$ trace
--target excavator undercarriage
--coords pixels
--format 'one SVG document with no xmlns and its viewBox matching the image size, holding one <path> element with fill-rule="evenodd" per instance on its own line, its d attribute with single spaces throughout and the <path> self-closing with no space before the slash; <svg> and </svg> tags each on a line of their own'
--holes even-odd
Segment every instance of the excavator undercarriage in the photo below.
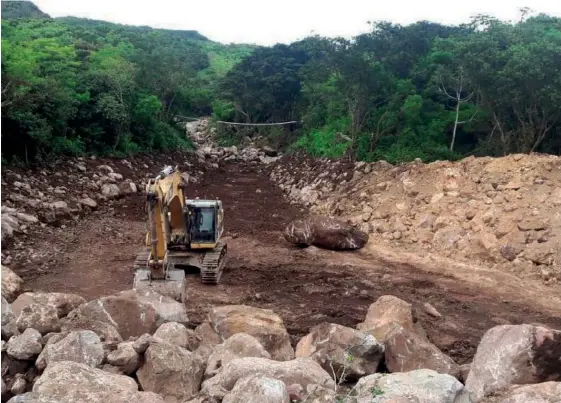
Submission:
<svg viewBox="0 0 561 403">
<path fill-rule="evenodd" d="M 227 252 L 227 245 L 221 238 L 223 231 L 223 212 L 221 200 L 213 200 L 185 199 L 184 192 L 186 184 L 177 168 L 167 167 L 153 180 L 149 181 L 146 188 L 146 204 L 149 230 L 146 236 L 146 246 L 138 255 L 133 266 L 135 273 L 133 289 L 148 288 L 181 302 L 186 300 L 186 273 L 195 270 L 200 272 L 200 277 L 203 284 L 215 285 L 219 283 L 226 262 Z"/>
</svg>

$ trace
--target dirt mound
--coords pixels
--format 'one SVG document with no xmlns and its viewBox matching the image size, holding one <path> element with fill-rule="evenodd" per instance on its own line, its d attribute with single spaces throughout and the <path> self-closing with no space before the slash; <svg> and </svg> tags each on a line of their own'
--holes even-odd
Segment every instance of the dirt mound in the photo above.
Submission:
<svg viewBox="0 0 561 403">
<path fill-rule="evenodd" d="M 283 190 L 290 201 L 307 205 L 313 213 L 342 218 L 370 234 L 371 244 L 382 244 L 421 254 L 428 252 L 462 261 L 488 266 L 496 266 L 524 277 L 541 278 L 547 285 L 561 282 L 561 157 L 546 155 L 518 155 L 499 158 L 480 158 L 470 157 L 457 162 L 438 162 L 423 164 L 420 160 L 399 166 L 394 166 L 384 161 L 373 163 L 355 163 L 294 157 L 276 162 L 270 176 Z"/>
<path fill-rule="evenodd" d="M 2 179 L 2 261 L 8 265 L 14 257 L 5 250 L 21 248 L 23 241 L 34 237 L 34 233 L 41 229 L 41 232 L 52 232 L 55 227 L 64 228 L 71 223 L 77 223 L 86 216 L 94 212 L 105 214 L 119 205 L 118 201 L 129 196 L 143 193 L 147 178 L 154 177 L 167 165 L 179 165 L 180 169 L 188 174 L 190 182 L 195 183 L 208 167 L 200 163 L 193 154 L 176 152 L 160 155 L 156 158 L 150 155 L 141 155 L 126 159 L 108 159 L 86 158 L 62 159 L 37 169 L 28 169 L 8 168 L 3 170 Z M 142 215 L 142 202 L 124 211 L 127 217 Z"/>
</svg>

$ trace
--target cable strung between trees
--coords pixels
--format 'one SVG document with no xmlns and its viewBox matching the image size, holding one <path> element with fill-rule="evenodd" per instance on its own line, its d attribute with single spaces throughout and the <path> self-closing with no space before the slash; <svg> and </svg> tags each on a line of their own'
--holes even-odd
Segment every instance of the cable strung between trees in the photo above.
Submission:
<svg viewBox="0 0 561 403">
<path fill-rule="evenodd" d="M 290 121 L 286 122 L 268 123 L 245 123 L 233 122 L 219 121 L 215 121 L 215 123 L 243 126 L 274 126 L 292 124 L 297 123 L 301 123 L 301 121 Z M 173 116 L 185 119 L 190 120 L 196 121 L 201 119 L 202 118 L 188 117 L 180 115 L 173 115 Z"/>
</svg>

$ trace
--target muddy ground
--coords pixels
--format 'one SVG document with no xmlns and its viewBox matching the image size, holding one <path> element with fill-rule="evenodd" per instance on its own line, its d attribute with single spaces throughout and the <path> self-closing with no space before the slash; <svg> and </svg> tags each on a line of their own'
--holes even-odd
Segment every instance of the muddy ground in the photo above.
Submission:
<svg viewBox="0 0 561 403">
<path fill-rule="evenodd" d="M 314 248 L 298 249 L 285 242 L 281 234 L 284 224 L 306 212 L 284 201 L 280 190 L 269 179 L 264 167 L 237 164 L 206 172 L 202 182 L 191 185 L 189 197 L 219 198 L 224 202 L 226 235 L 228 239 L 229 260 L 219 286 L 202 286 L 196 273 L 189 275 L 188 310 L 193 326 L 202 321 L 209 307 L 222 304 L 244 304 L 271 309 L 281 315 L 295 343 L 313 326 L 324 321 L 352 326 L 363 320 L 369 305 L 382 295 L 392 294 L 411 302 L 417 308 L 419 320 L 434 343 L 461 364 L 470 361 L 481 337 L 486 330 L 497 324 L 540 323 L 561 329 L 561 316 L 521 303 L 516 296 L 507 297 L 495 295 L 490 287 L 462 281 L 444 272 L 428 272 L 406 263 L 387 263 L 363 251 L 346 253 L 327 251 Z M 30 264 L 11 266 L 25 279 L 29 289 L 76 293 L 90 299 L 132 288 L 132 262 L 143 244 L 146 231 L 143 198 L 140 194 L 121 199 L 109 210 L 103 209 L 71 225 L 35 234 L 27 242 L 32 244 L 35 256 Z M 435 318 L 425 313 L 421 306 L 428 301 L 442 314 L 442 318 Z"/>
</svg>

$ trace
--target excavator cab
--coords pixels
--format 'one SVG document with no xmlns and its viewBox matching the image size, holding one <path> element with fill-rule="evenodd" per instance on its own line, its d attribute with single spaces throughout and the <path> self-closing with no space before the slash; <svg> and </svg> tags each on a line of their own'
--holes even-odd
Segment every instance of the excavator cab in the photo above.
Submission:
<svg viewBox="0 0 561 403">
<path fill-rule="evenodd" d="M 186 270 L 196 269 L 200 271 L 201 282 L 205 284 L 218 284 L 226 261 L 227 244 L 221 239 L 224 227 L 224 214 L 221 200 L 213 200 L 187 199 L 184 195 L 187 185 L 178 169 L 168 166 L 154 179 L 149 181 L 146 187 L 146 205 L 149 231 L 146 235 L 146 249 L 139 254 L 134 264 L 135 273 L 134 288 L 150 287 L 161 294 L 169 296 L 179 301 L 183 301 L 185 296 L 185 278 Z"/>
<path fill-rule="evenodd" d="M 187 215 L 186 219 L 189 223 L 189 235 L 191 248 L 213 248 L 221 237 L 223 229 L 223 212 L 221 200 L 203 200 L 195 199 L 193 200 L 186 200 L 185 209 Z"/>
</svg>

